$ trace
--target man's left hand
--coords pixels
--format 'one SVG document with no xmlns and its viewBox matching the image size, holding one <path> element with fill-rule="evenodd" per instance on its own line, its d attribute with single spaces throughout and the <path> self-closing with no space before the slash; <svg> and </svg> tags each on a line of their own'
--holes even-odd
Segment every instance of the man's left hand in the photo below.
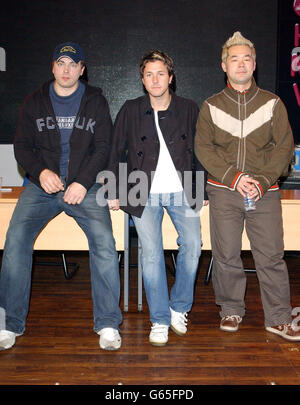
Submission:
<svg viewBox="0 0 300 405">
<path fill-rule="evenodd" d="M 64 201 L 69 204 L 80 204 L 83 200 L 84 199 L 87 192 L 87 189 L 79 183 L 75 182 L 71 183 L 73 184 L 70 184 L 64 194 Z"/>
</svg>

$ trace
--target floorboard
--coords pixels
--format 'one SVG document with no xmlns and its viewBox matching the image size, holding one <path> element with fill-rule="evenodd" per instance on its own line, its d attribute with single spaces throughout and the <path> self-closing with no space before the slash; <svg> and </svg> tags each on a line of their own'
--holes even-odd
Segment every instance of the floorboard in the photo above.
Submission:
<svg viewBox="0 0 300 405">
<path fill-rule="evenodd" d="M 147 305 L 143 293 L 143 312 L 137 311 L 137 267 L 130 268 L 130 285 L 129 312 L 123 313 L 124 319 L 121 328 L 123 343 L 120 351 L 110 352 L 100 350 L 97 336 L 93 331 L 93 323 L 90 279 L 87 253 L 73 253 L 69 252 L 66 259 L 80 264 L 80 268 L 72 280 L 66 280 L 60 267 L 35 266 L 33 272 L 30 310 L 25 334 L 17 339 L 15 347 L 9 350 L 0 352 L 0 386 L 74 385 L 141 385 L 152 386 L 157 385 L 220 386 L 300 386 L 300 343 L 291 343 L 265 331 L 257 278 L 255 273 L 247 273 L 246 314 L 237 333 L 222 332 L 219 328 L 219 308 L 215 305 L 212 284 L 204 285 L 204 279 L 209 260 L 209 252 L 204 252 L 200 261 L 195 291 L 195 303 L 189 316 L 188 333 L 185 337 L 180 337 L 170 331 L 168 344 L 164 347 L 153 347 L 147 342 L 150 326 Z M 300 257 L 287 257 L 291 285 L 292 307 L 300 306 Z M 59 254 L 42 252 L 34 255 L 37 261 L 56 261 Z M 253 266 L 251 254 L 244 253 L 243 258 L 246 267 Z M 168 273 L 169 286 L 173 281 L 173 276 Z M 136 261 L 135 252 L 132 252 L 132 262 Z M 121 300 L 121 308 L 123 304 L 123 290 Z M 171 259 L 166 254 L 166 261 Z"/>
</svg>

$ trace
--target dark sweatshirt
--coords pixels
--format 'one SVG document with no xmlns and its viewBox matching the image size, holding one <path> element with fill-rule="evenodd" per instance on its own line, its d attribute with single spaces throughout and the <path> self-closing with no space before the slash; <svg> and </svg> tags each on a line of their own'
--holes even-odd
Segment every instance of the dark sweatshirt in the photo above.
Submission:
<svg viewBox="0 0 300 405">
<path fill-rule="evenodd" d="M 70 150 L 66 186 L 74 182 L 80 183 L 88 190 L 95 182 L 98 173 L 106 168 L 111 140 L 112 123 L 107 102 L 100 89 L 86 84 L 86 89 L 83 95 L 70 140 Z M 14 145 L 15 157 L 18 162 L 28 174 L 31 181 L 40 187 L 39 176 L 42 170 L 48 169 L 60 175 L 60 161 L 61 153 L 60 134 L 49 95 L 50 80 L 26 99 L 21 110 Z"/>
</svg>

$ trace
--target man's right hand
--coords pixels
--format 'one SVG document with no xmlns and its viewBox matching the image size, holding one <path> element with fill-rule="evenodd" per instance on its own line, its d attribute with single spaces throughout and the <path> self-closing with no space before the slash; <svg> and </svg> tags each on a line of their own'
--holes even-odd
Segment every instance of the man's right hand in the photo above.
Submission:
<svg viewBox="0 0 300 405">
<path fill-rule="evenodd" d="M 259 183 L 258 181 L 246 175 L 243 175 L 240 179 L 236 187 L 236 190 L 245 198 L 247 193 L 248 194 L 250 198 L 257 200 L 259 198 L 259 194 L 257 189 L 254 184 L 258 185 Z"/>
<path fill-rule="evenodd" d="M 41 186 L 46 193 L 50 194 L 59 192 L 64 190 L 64 186 L 60 178 L 57 174 L 52 171 L 48 169 L 44 169 L 40 174 L 39 179 Z"/>
</svg>

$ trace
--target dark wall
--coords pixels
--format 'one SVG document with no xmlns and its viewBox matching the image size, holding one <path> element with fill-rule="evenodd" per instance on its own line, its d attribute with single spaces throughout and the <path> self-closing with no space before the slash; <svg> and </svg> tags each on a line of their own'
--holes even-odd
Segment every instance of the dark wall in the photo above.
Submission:
<svg viewBox="0 0 300 405">
<path fill-rule="evenodd" d="M 143 91 L 139 76 L 138 67 L 139 61 L 144 52 L 152 48 L 158 48 L 166 52 L 174 59 L 178 94 L 194 99 L 199 105 L 210 95 L 220 90 L 224 85 L 224 75 L 220 66 L 221 47 L 225 41 L 234 31 L 239 30 L 257 45 L 258 85 L 274 92 L 276 82 L 277 0 L 96 0 L 38 0 L 2 2 L 1 4 L 0 21 L 0 46 L 6 50 L 6 72 L 0 72 L 0 143 L 11 143 L 15 132 L 18 112 L 24 98 L 51 76 L 51 58 L 54 47 L 60 42 L 71 41 L 79 42 L 85 50 L 90 84 L 101 87 L 109 102 L 113 120 L 125 99 L 138 97 Z"/>
</svg>

